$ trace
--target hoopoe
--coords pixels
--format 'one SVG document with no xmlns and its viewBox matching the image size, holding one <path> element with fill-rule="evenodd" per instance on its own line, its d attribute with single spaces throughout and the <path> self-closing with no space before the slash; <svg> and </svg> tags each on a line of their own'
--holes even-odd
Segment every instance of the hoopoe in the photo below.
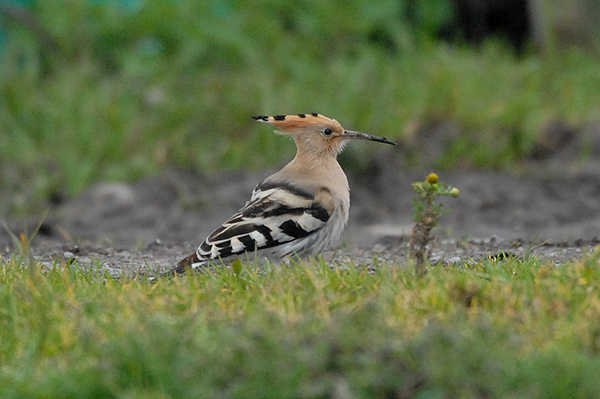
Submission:
<svg viewBox="0 0 600 399">
<path fill-rule="evenodd" d="M 332 246 L 340 236 L 348 221 L 350 197 L 347 178 L 336 159 L 348 139 L 361 139 L 396 145 L 386 138 L 344 129 L 337 120 L 316 113 L 291 115 L 263 116 L 252 117 L 257 121 L 276 126 L 276 133 L 290 136 L 295 140 L 297 151 L 296 157 L 280 171 L 268 177 L 254 188 L 250 200 L 235 214 L 207 237 L 193 254 L 180 261 L 167 275 L 182 274 L 188 269 L 195 269 L 205 266 L 209 261 L 225 262 L 239 258 L 243 259 L 256 257 L 278 260 L 289 255 L 314 255 Z"/>
</svg>

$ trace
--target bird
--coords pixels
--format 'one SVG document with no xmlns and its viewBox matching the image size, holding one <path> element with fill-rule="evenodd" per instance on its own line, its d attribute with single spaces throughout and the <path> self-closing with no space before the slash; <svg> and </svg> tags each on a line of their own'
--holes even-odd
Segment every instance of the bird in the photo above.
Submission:
<svg viewBox="0 0 600 399">
<path fill-rule="evenodd" d="M 349 219 L 350 191 L 347 178 L 337 160 L 337 156 L 343 149 L 347 141 L 357 139 L 397 145 L 386 138 L 344 129 L 338 121 L 317 113 L 251 117 L 257 121 L 274 126 L 276 133 L 292 137 L 297 147 L 297 154 L 283 169 L 266 178 L 254 188 L 249 201 L 236 213 L 208 236 L 199 246 L 195 252 L 178 262 L 176 267 L 164 274 L 169 276 L 185 274 L 189 270 L 197 270 L 216 262 L 227 263 L 236 259 L 263 258 L 276 262 L 291 255 L 306 256 L 315 255 L 331 247 L 339 238 Z"/>
</svg>

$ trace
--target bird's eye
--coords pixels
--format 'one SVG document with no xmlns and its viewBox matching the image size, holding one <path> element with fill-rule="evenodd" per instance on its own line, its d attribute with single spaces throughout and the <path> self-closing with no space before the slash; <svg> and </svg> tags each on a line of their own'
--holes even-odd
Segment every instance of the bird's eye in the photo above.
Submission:
<svg viewBox="0 0 600 399">
<path fill-rule="evenodd" d="M 328 136 L 332 134 L 332 130 L 329 128 L 327 128 L 323 130 L 323 134 L 326 136 Z"/>
</svg>

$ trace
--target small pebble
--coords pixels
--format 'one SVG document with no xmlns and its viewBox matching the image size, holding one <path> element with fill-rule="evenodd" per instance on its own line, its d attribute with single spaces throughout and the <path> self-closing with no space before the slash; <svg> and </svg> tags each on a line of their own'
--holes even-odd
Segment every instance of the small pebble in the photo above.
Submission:
<svg viewBox="0 0 600 399">
<path fill-rule="evenodd" d="M 433 265 L 435 265 L 439 263 L 442 258 L 440 257 L 442 256 L 435 256 L 430 258 L 430 263 Z"/>
<path fill-rule="evenodd" d="M 160 239 L 156 239 L 147 245 L 147 249 L 150 249 L 159 247 L 163 244 L 162 243 Z"/>
<path fill-rule="evenodd" d="M 64 246 L 63 244 L 63 249 L 64 251 L 72 254 L 71 256 L 73 256 L 73 254 L 78 254 L 80 251 L 80 249 L 78 245 L 65 244 Z"/>
<path fill-rule="evenodd" d="M 459 257 L 451 257 L 446 260 L 447 263 L 451 264 L 460 263 L 462 259 Z"/>
</svg>

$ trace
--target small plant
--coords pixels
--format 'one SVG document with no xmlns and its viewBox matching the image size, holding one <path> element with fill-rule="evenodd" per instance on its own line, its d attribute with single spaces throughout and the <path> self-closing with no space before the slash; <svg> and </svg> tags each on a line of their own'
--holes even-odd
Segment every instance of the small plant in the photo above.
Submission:
<svg viewBox="0 0 600 399">
<path fill-rule="evenodd" d="M 38 271 L 38 267 L 32 252 L 31 247 L 34 239 L 47 215 L 47 210 L 40 220 L 34 231 L 31 235 L 21 232 L 18 236 L 11 231 L 5 222 L 1 222 L 4 228 L 12 240 L 16 256 L 15 260 L 19 266 L 26 266 L 29 272 L 31 279 L 35 281 Z"/>
<path fill-rule="evenodd" d="M 442 205 L 435 203 L 436 197 L 442 195 L 457 197 L 460 193 L 459 189 L 446 185 L 439 181 L 437 174 L 431 173 L 424 182 L 413 183 L 413 187 L 418 195 L 413 201 L 415 213 L 414 219 L 416 223 L 413 228 L 410 243 L 410 257 L 416 261 L 415 266 L 418 274 L 423 275 L 427 273 L 425 265 L 428 254 L 427 245 L 429 241 L 429 235 L 431 231 L 438 223 L 438 218 L 450 210 L 441 211 Z"/>
</svg>

